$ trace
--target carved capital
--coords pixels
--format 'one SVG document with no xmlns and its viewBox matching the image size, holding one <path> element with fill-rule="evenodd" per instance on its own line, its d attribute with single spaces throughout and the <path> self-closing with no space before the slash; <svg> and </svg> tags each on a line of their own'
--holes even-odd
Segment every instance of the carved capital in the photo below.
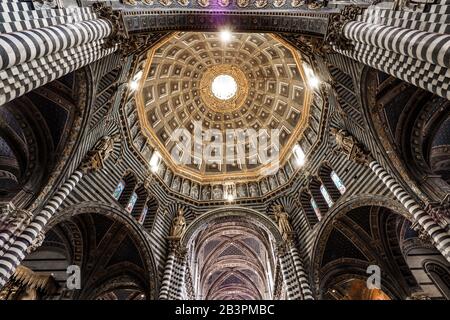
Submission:
<svg viewBox="0 0 450 320">
<path fill-rule="evenodd" d="M 112 26 L 112 32 L 104 44 L 106 48 L 117 47 L 122 57 L 126 57 L 131 55 L 141 48 L 147 47 L 162 39 L 166 35 L 161 33 L 151 33 L 143 35 L 138 35 L 128 34 L 124 20 L 122 10 L 114 10 L 109 6 L 104 3 L 94 3 L 93 6 L 94 10 L 100 18 L 108 20 Z M 124 3 L 134 6 L 136 4 L 135 0 L 124 0 Z M 146 1 L 146 4 L 154 3 L 151 1 Z"/>
<path fill-rule="evenodd" d="M 129 37 L 128 36 L 123 19 L 122 10 L 115 10 L 110 6 L 103 2 L 97 2 L 92 5 L 93 10 L 97 15 L 100 18 L 108 20 L 112 26 L 112 32 L 108 40 L 108 45 L 111 46 L 115 45 L 119 41 L 121 41 Z"/>
<path fill-rule="evenodd" d="M 343 29 L 346 23 L 356 20 L 358 15 L 362 14 L 364 8 L 359 7 L 355 5 L 350 5 L 343 8 L 340 13 L 332 14 L 329 17 L 328 27 L 326 36 L 325 41 L 330 47 L 335 47 L 342 50 L 347 50 L 352 49 L 353 46 L 350 40 L 345 38 L 343 35 Z"/>
<path fill-rule="evenodd" d="M 279 258 L 280 258 L 288 252 L 288 248 L 286 242 L 284 241 L 276 244 L 275 253 L 275 255 Z"/>
<path fill-rule="evenodd" d="M 431 202 L 426 206 L 425 210 L 433 219 L 437 224 L 443 228 L 443 229 L 448 230 L 450 229 L 450 194 L 447 194 L 443 200 L 439 202 Z"/>
<path fill-rule="evenodd" d="M 299 34 L 291 33 L 287 34 L 282 34 L 283 39 L 287 41 L 291 44 L 301 52 L 311 56 L 312 61 L 315 61 L 315 53 L 321 56 L 325 56 L 325 54 L 333 52 L 332 48 L 324 41 L 323 37 L 317 37 Z"/>
<path fill-rule="evenodd" d="M 27 225 L 31 222 L 32 213 L 26 210 L 16 208 L 12 203 L 4 203 L 0 205 L 1 209 L 0 218 L 0 231 L 3 230 L 8 229 L 13 231 L 16 230 L 22 226 Z"/>
<path fill-rule="evenodd" d="M 30 246 L 27 249 L 27 253 L 30 254 L 37 250 L 43 243 L 45 239 L 45 233 L 41 231 Z"/>
<path fill-rule="evenodd" d="M 426 230 L 425 230 L 417 221 L 412 224 L 411 228 L 418 233 L 418 238 L 423 245 L 427 247 L 433 247 L 435 244 L 433 240 Z"/>
<path fill-rule="evenodd" d="M 431 300 L 431 299 L 428 295 L 423 292 L 413 292 L 408 299 L 409 300 Z"/>
<path fill-rule="evenodd" d="M 173 253 L 177 259 L 184 260 L 184 257 L 185 259 L 187 253 L 187 249 L 181 246 L 180 238 L 176 237 L 168 237 L 169 243 L 169 252 Z"/>
<path fill-rule="evenodd" d="M 186 248 L 182 248 L 180 244 L 175 252 L 175 254 L 176 258 L 182 261 L 186 258 L 187 252 Z"/>
</svg>

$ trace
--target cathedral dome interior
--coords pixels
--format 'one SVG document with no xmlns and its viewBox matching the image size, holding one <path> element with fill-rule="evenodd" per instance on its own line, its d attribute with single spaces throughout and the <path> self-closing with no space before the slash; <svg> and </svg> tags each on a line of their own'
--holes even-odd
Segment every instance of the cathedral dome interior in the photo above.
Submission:
<svg viewBox="0 0 450 320">
<path fill-rule="evenodd" d="M 0 0 L 0 300 L 439 300 L 450 300 L 450 73 L 449 0 L 353 0 L 129 0 L 107 1 L 69 0 Z"/>
<path fill-rule="evenodd" d="M 211 33 L 177 33 L 151 49 L 144 70 L 142 88 L 138 89 L 136 97 L 143 133 L 154 145 L 175 172 L 200 182 L 215 182 L 230 179 L 257 180 L 265 164 L 260 160 L 257 148 L 252 148 L 250 138 L 245 138 L 243 147 L 236 143 L 236 130 L 252 129 L 260 133 L 269 135 L 271 130 L 279 130 L 279 140 L 276 144 L 269 139 L 265 150 L 279 153 L 282 162 L 290 155 L 293 144 L 298 141 L 307 124 L 309 109 L 310 92 L 306 84 L 302 61 L 299 53 L 289 45 L 271 34 L 234 33 L 224 40 L 224 32 Z M 217 150 L 214 159 L 203 159 L 203 145 L 214 140 L 218 133 L 214 133 L 213 137 L 204 136 L 190 143 L 191 155 L 184 166 L 175 166 L 174 160 L 184 160 L 184 155 L 172 156 L 183 152 L 180 141 L 173 135 L 177 129 L 184 128 L 193 136 L 197 125 L 200 132 L 211 128 L 219 131 L 222 141 L 229 141 L 230 146 L 225 150 Z M 222 78 L 230 80 L 216 85 L 217 89 L 226 89 L 231 86 L 230 97 L 221 98 L 216 96 L 213 85 Z M 243 157 L 232 162 L 230 155 L 237 154 L 237 147 L 242 147 Z"/>
</svg>

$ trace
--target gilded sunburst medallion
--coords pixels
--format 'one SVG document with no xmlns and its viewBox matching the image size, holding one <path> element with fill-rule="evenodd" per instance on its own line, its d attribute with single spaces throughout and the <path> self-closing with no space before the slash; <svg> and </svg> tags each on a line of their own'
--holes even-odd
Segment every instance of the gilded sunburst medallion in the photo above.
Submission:
<svg viewBox="0 0 450 320">
<path fill-rule="evenodd" d="M 248 82 L 246 76 L 237 66 L 223 64 L 221 65 L 216 65 L 209 68 L 204 72 L 200 82 L 200 94 L 203 101 L 207 107 L 216 112 L 226 113 L 231 112 L 240 108 L 246 100 L 248 93 Z"/>
</svg>

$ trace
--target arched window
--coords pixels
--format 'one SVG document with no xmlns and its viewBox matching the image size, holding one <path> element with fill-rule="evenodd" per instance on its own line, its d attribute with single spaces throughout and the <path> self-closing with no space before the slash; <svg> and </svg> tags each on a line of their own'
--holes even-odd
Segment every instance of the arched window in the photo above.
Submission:
<svg viewBox="0 0 450 320">
<path fill-rule="evenodd" d="M 308 187 L 309 190 L 322 215 L 323 217 L 328 211 L 330 206 L 329 205 L 328 201 L 323 194 L 322 188 L 323 184 L 321 180 L 320 180 L 316 177 L 311 177 Z M 327 191 L 328 196 L 329 198 L 329 194 Z"/>
<path fill-rule="evenodd" d="M 113 197 L 117 200 L 119 199 L 122 193 L 125 188 L 125 182 L 122 180 L 120 180 L 113 193 Z"/>
<path fill-rule="evenodd" d="M 326 189 L 327 192 L 332 201 L 334 202 L 338 201 L 341 196 L 341 192 L 336 185 L 332 177 L 332 173 L 334 172 L 331 167 L 331 166 L 328 162 L 324 162 L 320 167 L 318 170 L 318 175 L 322 184 L 323 184 Z"/>
<path fill-rule="evenodd" d="M 137 200 L 131 212 L 132 215 L 138 222 L 140 218 L 146 204 L 148 196 L 148 192 L 143 184 L 141 184 L 135 189 L 134 193 L 135 192 L 137 196 Z"/>
<path fill-rule="evenodd" d="M 127 205 L 125 209 L 126 209 L 127 212 L 131 213 L 133 210 L 135 204 L 138 198 L 138 194 L 137 196 L 136 192 L 133 192 Z"/>
<path fill-rule="evenodd" d="M 146 218 L 148 211 L 148 205 L 145 205 L 140 216 L 139 215 L 138 223 L 142 225 L 144 222 Z"/>
<path fill-rule="evenodd" d="M 307 220 L 310 226 L 313 227 L 318 221 L 319 223 L 319 216 L 321 219 L 320 211 L 314 201 L 314 205 L 317 207 L 317 211 L 313 208 L 312 199 L 311 195 L 307 189 L 304 189 L 300 194 L 300 203 Z"/>
<path fill-rule="evenodd" d="M 329 194 L 325 186 L 323 185 L 320 186 L 320 191 L 328 206 L 328 207 L 332 207 L 333 203 L 334 203 Z"/>
<path fill-rule="evenodd" d="M 339 177 L 335 171 L 332 171 L 330 176 L 336 187 L 342 195 L 343 194 L 344 194 L 346 190 L 346 188 L 342 181 Z"/>
<path fill-rule="evenodd" d="M 133 173 L 129 173 L 122 179 L 125 183 L 125 186 L 118 200 L 117 200 L 122 207 L 127 207 L 130 202 L 131 197 L 135 189 L 137 181 Z"/>
<path fill-rule="evenodd" d="M 311 207 L 313 208 L 314 212 L 316 215 L 318 220 L 321 221 L 322 217 L 321 212 L 315 200 L 311 196 L 310 201 Z"/>
<path fill-rule="evenodd" d="M 147 201 L 138 221 L 142 224 L 145 229 L 150 232 L 152 228 L 158 208 L 158 204 L 155 198 L 151 196 L 150 196 Z"/>
<path fill-rule="evenodd" d="M 298 167 L 301 167 L 305 164 L 306 156 L 303 150 L 300 145 L 296 144 L 293 148 L 293 153 L 295 158 L 295 162 Z"/>
</svg>

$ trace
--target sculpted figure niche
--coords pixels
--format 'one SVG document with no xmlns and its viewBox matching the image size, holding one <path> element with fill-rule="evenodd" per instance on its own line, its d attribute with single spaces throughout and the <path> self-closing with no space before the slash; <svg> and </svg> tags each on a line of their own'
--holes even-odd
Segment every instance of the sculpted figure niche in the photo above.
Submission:
<svg viewBox="0 0 450 320">
<path fill-rule="evenodd" d="M 289 242 L 293 240 L 293 235 L 294 233 L 291 225 L 289 219 L 289 215 L 285 211 L 282 205 L 275 205 L 274 208 L 274 214 L 276 222 L 278 223 L 278 227 L 281 234 L 284 240 L 284 241 Z"/>
<path fill-rule="evenodd" d="M 242 8 L 247 7 L 250 3 L 250 1 L 248 0 L 237 0 L 237 5 Z"/>
<path fill-rule="evenodd" d="M 210 200 L 211 195 L 210 186 L 204 186 L 202 189 L 202 200 Z"/>
<path fill-rule="evenodd" d="M 182 194 L 187 195 L 189 195 L 190 188 L 190 184 L 188 180 L 184 180 L 183 184 L 182 185 Z"/>
<path fill-rule="evenodd" d="M 208 0 L 198 0 L 198 4 L 203 7 L 208 7 L 210 5 L 210 1 Z"/>
<path fill-rule="evenodd" d="M 281 7 L 285 5 L 286 1 L 287 0 L 274 0 L 273 5 L 278 8 L 279 7 Z"/>
<path fill-rule="evenodd" d="M 267 0 L 256 0 L 255 2 L 255 6 L 258 8 L 262 8 L 267 6 L 268 2 Z"/>
<path fill-rule="evenodd" d="M 177 213 L 172 222 L 170 233 L 170 240 L 177 240 L 181 239 L 186 227 L 186 221 L 184 215 L 184 209 L 180 208 Z"/>
<path fill-rule="evenodd" d="M 249 188 L 250 190 L 250 196 L 253 197 L 257 197 L 258 195 L 257 185 L 255 183 L 251 183 Z"/>
<path fill-rule="evenodd" d="M 194 199 L 198 199 L 199 195 L 199 188 L 197 184 L 193 184 L 192 188 L 191 189 L 191 195 Z"/>
</svg>

